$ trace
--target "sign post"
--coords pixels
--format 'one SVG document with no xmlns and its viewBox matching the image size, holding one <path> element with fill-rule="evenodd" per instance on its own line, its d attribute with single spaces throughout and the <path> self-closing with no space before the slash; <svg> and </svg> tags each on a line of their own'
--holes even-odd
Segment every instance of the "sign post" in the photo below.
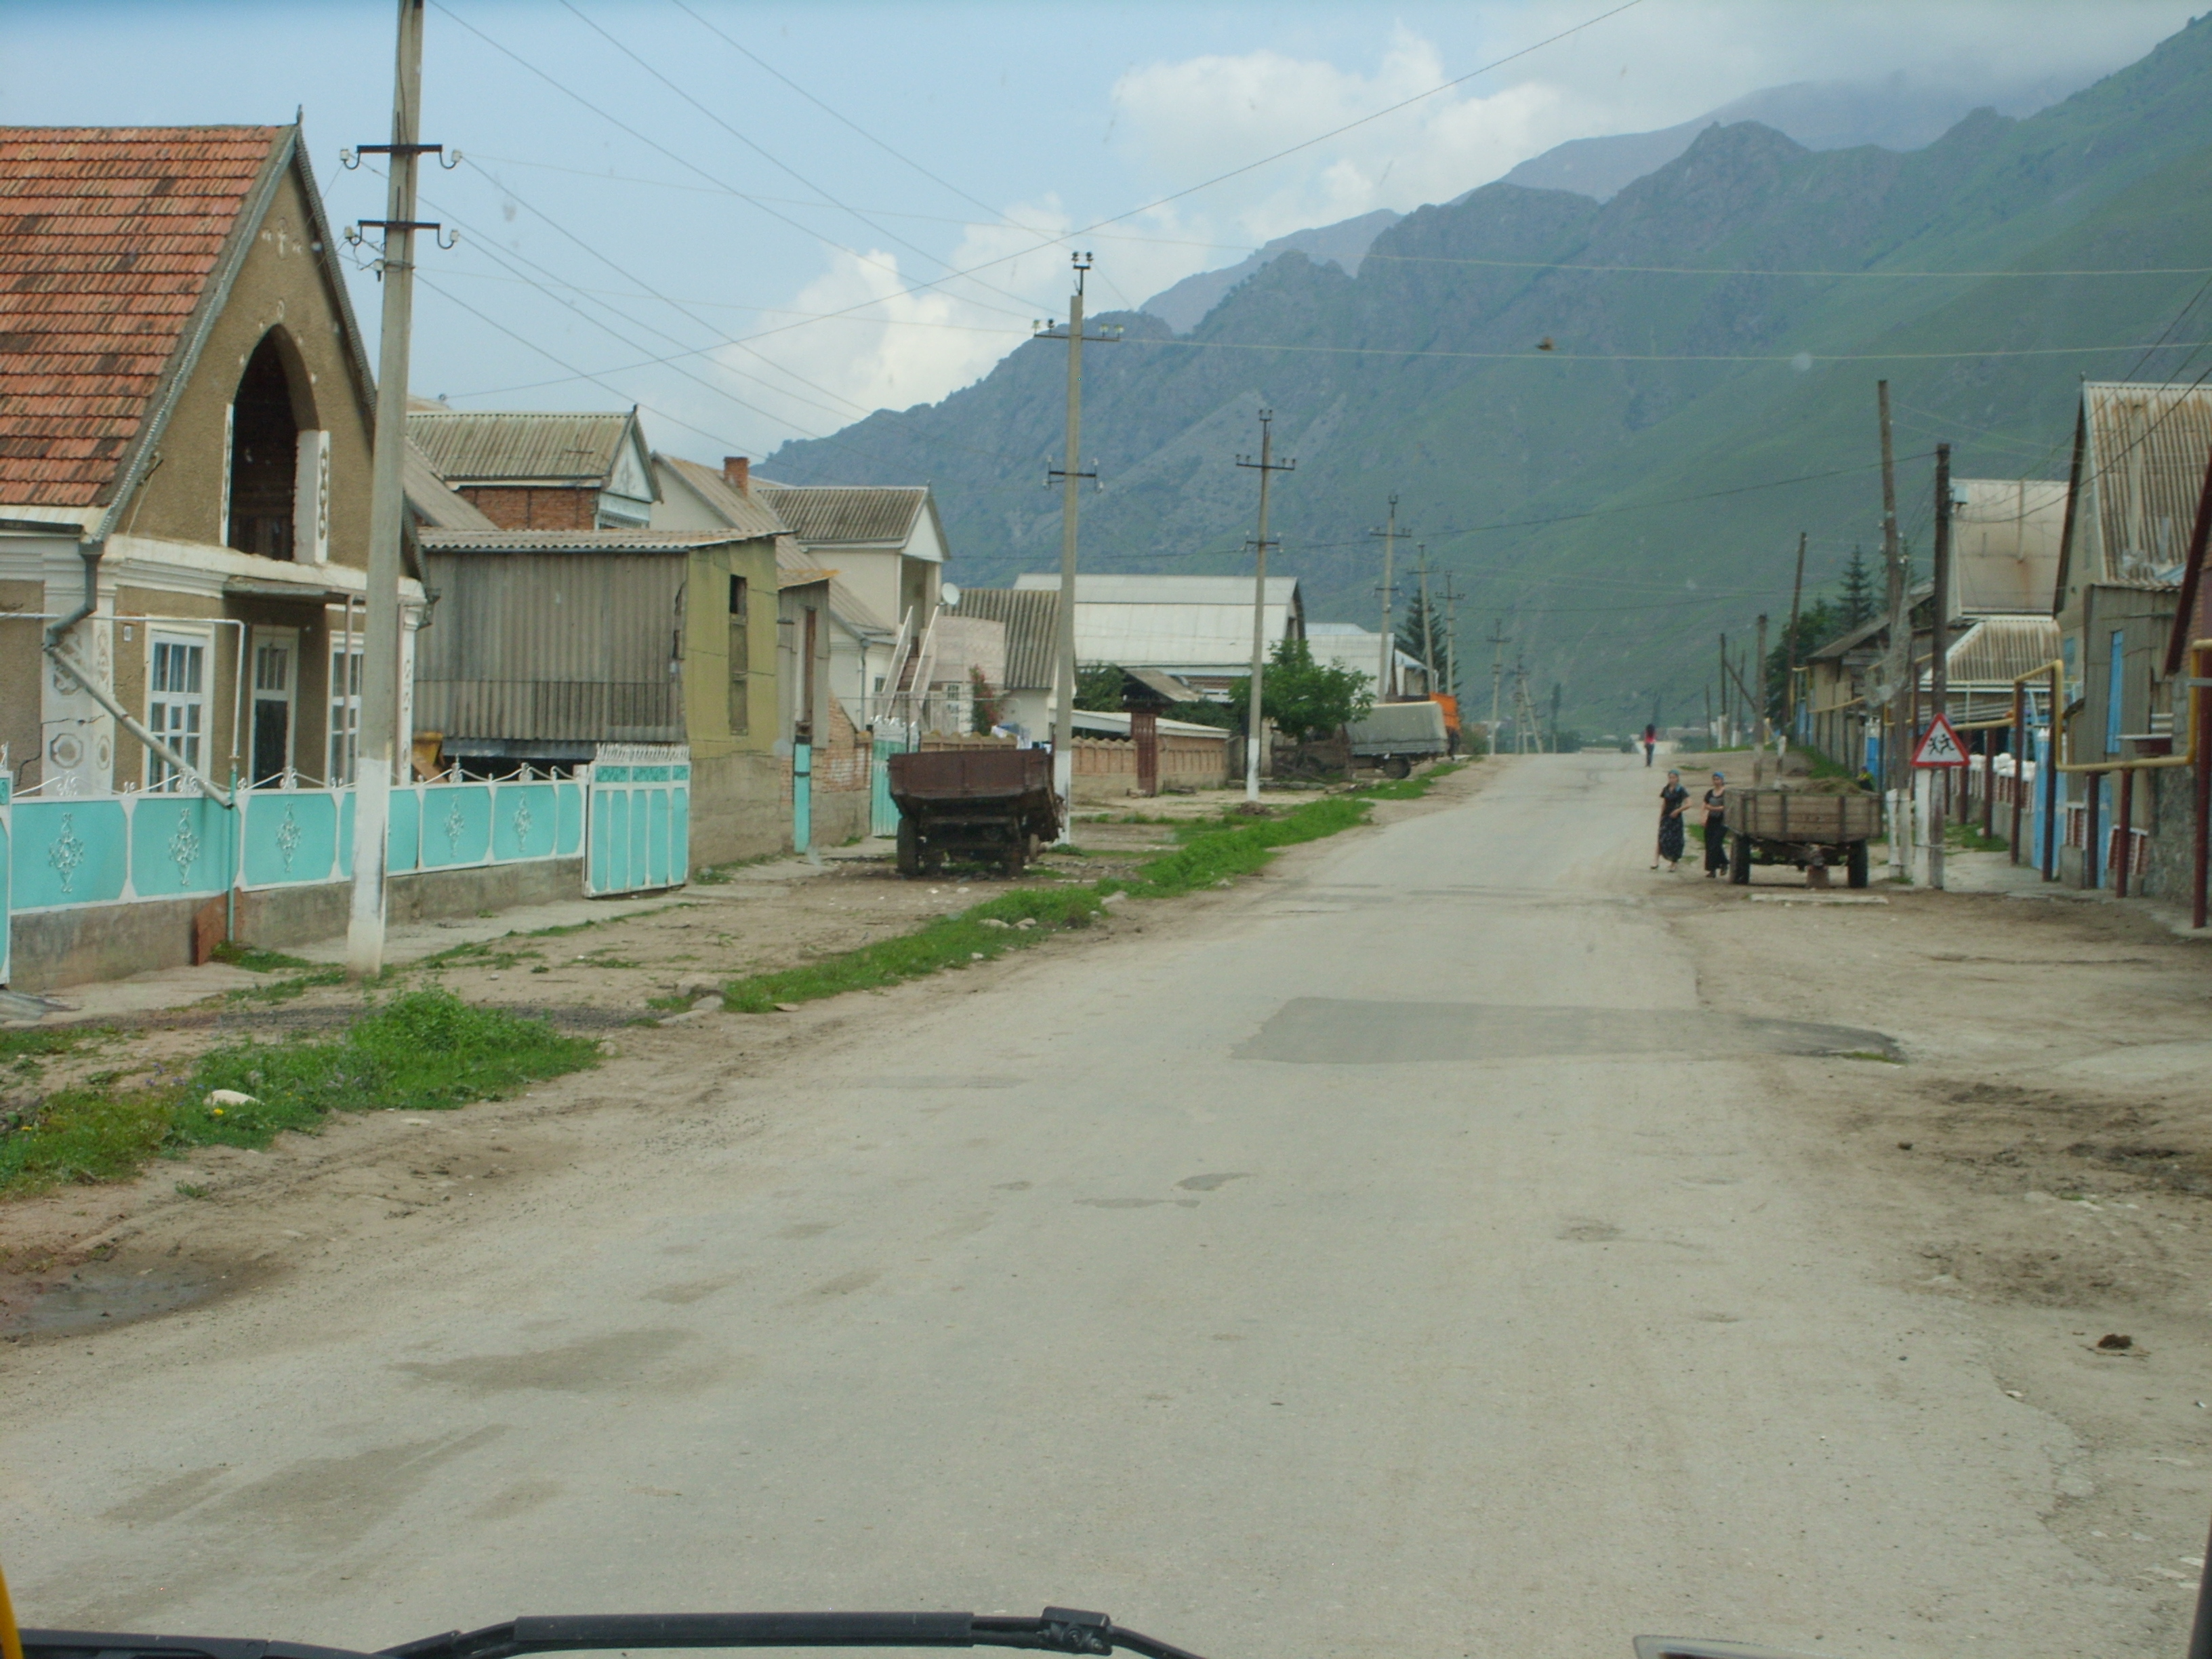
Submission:
<svg viewBox="0 0 2212 1659">
<path fill-rule="evenodd" d="M 1916 769 L 1965 768 L 1970 763 L 1964 744 L 1946 716 L 1938 712 L 1922 738 L 1913 754 L 1911 763 Z"/>
</svg>

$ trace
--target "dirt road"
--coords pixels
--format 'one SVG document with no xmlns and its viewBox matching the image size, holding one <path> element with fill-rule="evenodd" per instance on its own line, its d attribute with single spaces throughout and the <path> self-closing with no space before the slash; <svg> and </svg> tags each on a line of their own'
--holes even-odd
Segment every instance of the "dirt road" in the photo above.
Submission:
<svg viewBox="0 0 2212 1659">
<path fill-rule="evenodd" d="M 1885 903 L 1804 908 L 1648 871 L 1648 776 L 1620 757 L 1505 763 L 1468 799 L 1294 853 L 1244 890 L 884 995 L 622 1036 L 620 1059 L 502 1108 L 334 1129 L 286 1182 L 167 1212 L 121 1243 L 76 1328 L 0 1348 L 0 1539 L 32 1622 L 268 1634 L 367 1647 L 532 1609 L 1091 1605 L 1212 1655 L 1621 1654 L 1634 1631 L 1696 1632 L 1835 1653 L 2172 1653 L 2212 1492 L 2204 1214 L 2206 952 L 2111 908 L 1889 893 Z M 220 1297 L 101 1330 L 101 1297 L 228 1273 Z"/>
</svg>

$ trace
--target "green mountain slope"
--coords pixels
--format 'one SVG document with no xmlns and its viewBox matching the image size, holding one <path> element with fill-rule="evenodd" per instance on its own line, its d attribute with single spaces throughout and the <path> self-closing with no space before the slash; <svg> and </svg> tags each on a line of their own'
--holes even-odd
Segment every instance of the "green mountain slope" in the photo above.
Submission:
<svg viewBox="0 0 2212 1659">
<path fill-rule="evenodd" d="M 2124 70 L 2027 121 L 1978 112 L 1923 151 L 1808 151 L 1755 123 L 1711 129 L 1680 158 L 1606 202 L 1500 183 L 1408 216 L 1378 239 L 1356 277 L 1287 255 L 1233 290 L 1188 336 L 1128 314 L 1125 343 L 1086 353 L 1085 439 L 1106 486 L 1085 506 L 1085 568 L 1217 572 L 1243 569 L 1255 486 L 1232 460 L 1256 446 L 1256 410 L 1274 408 L 1279 449 L 1299 460 L 1275 496 L 1283 564 L 1304 580 L 1316 615 L 1373 622 L 1377 549 L 1368 535 L 1392 490 L 1437 572 L 1456 578 L 1466 650 L 1500 617 L 1539 684 L 1564 684 L 1570 720 L 1601 730 L 1696 714 L 1717 632 L 1785 613 L 1798 531 L 1811 536 L 1809 586 L 1831 582 L 1856 544 L 1875 545 L 1880 505 L 1873 385 L 1892 380 L 1907 528 L 1926 522 L 1931 442 L 1950 438 L 1962 476 L 2063 476 L 2078 378 L 2195 376 L 2212 358 L 2185 343 L 2212 335 L 2212 303 L 2191 307 L 2212 266 L 2212 18 Z M 787 445 L 763 470 L 794 483 L 926 476 L 937 483 L 963 580 L 990 583 L 1053 565 L 1059 536 L 1057 497 L 1037 483 L 1060 450 L 1064 346 L 1036 341 L 939 404 L 872 416 L 832 442 Z M 2115 270 L 2175 273 L 2112 276 L 1989 275 Z"/>
</svg>

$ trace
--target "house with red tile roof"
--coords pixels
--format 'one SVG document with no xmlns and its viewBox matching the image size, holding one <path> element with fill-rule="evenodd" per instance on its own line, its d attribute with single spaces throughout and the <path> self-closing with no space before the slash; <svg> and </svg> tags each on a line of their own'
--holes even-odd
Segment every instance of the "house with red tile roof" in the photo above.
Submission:
<svg viewBox="0 0 2212 1659">
<path fill-rule="evenodd" d="M 15 798 L 191 787 L 195 771 L 210 781 L 349 781 L 367 553 L 374 385 L 299 127 L 0 128 L 0 735 Z M 410 578 L 404 596 L 410 623 L 421 620 L 422 587 Z M 419 492 L 435 478 L 419 466 L 409 472 Z"/>
</svg>

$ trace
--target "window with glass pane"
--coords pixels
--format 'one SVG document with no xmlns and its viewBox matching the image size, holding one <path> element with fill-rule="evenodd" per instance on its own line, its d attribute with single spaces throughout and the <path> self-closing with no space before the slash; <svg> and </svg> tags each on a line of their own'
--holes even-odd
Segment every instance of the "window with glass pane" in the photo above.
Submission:
<svg viewBox="0 0 2212 1659">
<path fill-rule="evenodd" d="M 328 783 L 335 788 L 353 782 L 357 762 L 362 656 L 361 641 L 339 641 L 331 646 L 329 685 L 331 691 Z"/>
<path fill-rule="evenodd" d="M 195 766 L 202 766 L 202 739 L 206 703 L 204 684 L 206 645 L 202 641 L 155 636 L 151 641 L 152 659 L 149 670 L 148 727 L 182 758 Z M 148 758 L 148 788 L 175 788 L 183 776 L 163 758 L 149 752 Z"/>
</svg>

